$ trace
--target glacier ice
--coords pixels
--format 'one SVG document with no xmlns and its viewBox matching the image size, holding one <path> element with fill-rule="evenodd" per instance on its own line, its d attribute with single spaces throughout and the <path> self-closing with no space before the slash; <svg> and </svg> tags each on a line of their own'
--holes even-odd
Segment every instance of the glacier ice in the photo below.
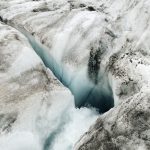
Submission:
<svg viewBox="0 0 150 150">
<path fill-rule="evenodd" d="M 86 102 L 88 96 L 90 102 L 96 94 L 103 100 L 111 99 L 108 109 L 115 105 L 112 109 L 102 115 L 100 115 L 98 119 L 82 137 L 76 144 L 74 149 L 80 150 L 83 149 L 89 150 L 106 149 L 126 149 L 130 150 L 143 149 L 150 149 L 150 132 L 149 128 L 150 120 L 149 98 L 150 72 L 149 62 L 150 50 L 150 21 L 149 17 L 150 11 L 150 5 L 149 0 L 66 0 L 42 0 L 38 1 L 28 0 L 0 0 L 0 20 L 15 27 L 21 26 L 37 40 L 44 45 L 47 52 L 53 59 L 48 61 L 52 61 L 51 69 L 65 86 L 71 89 L 72 94 L 76 95 L 75 100 L 77 106 L 89 106 Z M 62 115 L 66 110 L 71 110 L 71 105 L 73 105 L 73 99 L 69 90 L 56 81 L 43 64 L 43 62 L 38 58 L 25 38 L 21 40 L 24 37 L 13 35 L 9 36 L 5 35 L 10 30 L 1 30 L 2 48 L 0 57 L 1 69 L 2 73 L 0 74 L 1 84 L 0 94 L 3 98 L 1 115 L 4 125 L 1 127 L 2 133 L 6 131 L 12 133 L 11 128 L 14 132 L 18 127 L 22 129 L 27 132 L 31 132 L 31 136 L 36 134 L 39 138 L 36 143 L 40 141 L 42 146 L 45 145 L 45 149 L 60 149 L 60 144 L 63 143 L 62 148 L 67 149 L 71 145 L 66 143 L 66 136 L 73 133 L 67 132 L 67 127 L 74 128 L 73 122 L 80 116 L 77 115 L 82 109 L 85 111 L 90 108 L 82 108 L 80 110 L 73 108 L 76 112 L 77 117 L 72 123 L 68 121 L 67 125 L 61 119 Z M 23 48 L 27 58 L 30 49 L 35 61 L 31 61 L 29 56 L 29 61 L 20 62 L 18 70 L 14 63 L 13 68 L 10 63 L 16 60 L 20 60 L 19 51 L 21 54 Z M 30 65 L 24 69 L 32 69 L 27 71 L 21 69 L 24 63 Z M 66 95 L 66 101 L 62 103 L 62 98 Z M 62 131 L 59 125 L 62 125 L 63 132 L 58 133 L 57 130 Z M 11 39 L 10 41 L 11 45 L 7 45 L 7 39 Z M 16 108 L 16 101 L 22 109 Z M 19 52 L 15 50 L 15 46 L 10 46 L 15 44 Z M 107 109 L 103 110 L 99 109 L 104 113 Z M 59 102 L 54 105 L 53 101 Z M 12 74 L 16 72 L 15 78 Z M 89 97 L 93 91 L 93 96 Z M 96 102 L 99 99 L 94 98 Z M 18 99 L 24 99 L 19 102 Z M 28 111 L 24 108 L 30 108 Z M 11 111 L 14 116 L 10 115 Z M 80 121 L 81 127 L 83 122 Z M 72 103 L 69 108 L 70 101 Z M 29 114 L 31 109 L 31 117 Z M 13 78 L 10 83 L 10 78 Z M 101 101 L 102 106 L 104 101 Z M 65 137 L 65 142 L 62 137 Z M 21 119 L 18 120 L 19 115 Z"/>
</svg>

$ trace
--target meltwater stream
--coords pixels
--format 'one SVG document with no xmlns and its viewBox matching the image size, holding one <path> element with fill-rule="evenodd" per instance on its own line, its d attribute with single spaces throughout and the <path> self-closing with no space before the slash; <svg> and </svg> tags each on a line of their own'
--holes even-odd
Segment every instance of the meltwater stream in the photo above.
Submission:
<svg viewBox="0 0 150 150">
<path fill-rule="evenodd" d="M 55 58 L 51 55 L 50 54 L 48 49 L 37 41 L 25 30 L 21 28 L 18 29 L 28 38 L 29 42 L 35 51 L 39 56 L 42 60 L 46 67 L 47 67 L 52 71 L 59 81 L 71 91 L 74 96 L 75 104 L 76 107 L 78 107 L 77 110 L 74 106 L 73 102 L 69 102 L 65 107 L 63 103 L 62 104 L 62 108 L 60 109 L 64 110 L 58 116 L 56 115 L 58 119 L 59 124 L 53 124 L 51 125 L 55 127 L 54 128 L 53 130 L 49 132 L 49 135 L 45 140 L 42 147 L 43 150 L 72 150 L 73 146 L 84 132 L 86 132 L 91 124 L 95 121 L 99 114 L 99 113 L 103 113 L 107 111 L 111 108 L 113 107 L 114 103 L 111 89 L 107 82 L 107 80 L 105 77 L 100 81 L 101 83 L 97 85 L 96 85 L 89 80 L 87 75 L 86 74 L 86 68 L 82 68 L 82 70 L 79 70 L 78 73 L 74 74 L 70 73 L 69 69 L 66 68 L 64 64 L 57 62 Z M 54 114 L 58 112 L 53 112 Z"/>
<path fill-rule="evenodd" d="M 101 78 L 99 83 L 98 85 L 91 82 L 87 75 L 87 71 L 86 70 L 87 68 L 78 69 L 78 72 L 72 73 L 71 72 L 62 62 L 57 61 L 54 56 L 52 56 L 47 48 L 33 38 L 26 30 L 22 29 L 20 29 L 23 34 L 27 37 L 32 47 L 42 60 L 46 67 L 47 67 L 52 71 L 59 81 L 71 91 L 74 96 L 75 102 L 75 106 L 79 108 L 86 106 L 86 107 L 91 106 L 95 108 L 100 112 L 98 113 L 103 113 L 107 111 L 114 106 L 114 103 L 112 91 L 110 86 L 107 80 L 108 80 L 104 73 L 102 80 Z"/>
</svg>

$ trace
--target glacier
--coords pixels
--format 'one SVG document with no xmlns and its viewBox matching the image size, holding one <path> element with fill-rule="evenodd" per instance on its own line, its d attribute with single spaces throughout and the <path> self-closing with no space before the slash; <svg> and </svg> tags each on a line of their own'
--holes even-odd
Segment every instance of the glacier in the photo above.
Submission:
<svg viewBox="0 0 150 150">
<path fill-rule="evenodd" d="M 46 150 L 92 150 L 107 150 L 111 149 L 132 150 L 146 150 L 150 149 L 150 104 L 149 100 L 150 70 L 150 43 L 150 4 L 149 0 L 6 0 L 0 0 L 0 43 L 1 49 L 0 54 L 0 104 L 1 108 L 0 115 L 0 143 L 1 149 L 7 149 L 21 150 L 25 149 Z M 24 28 L 24 32 L 20 30 Z M 24 138 L 20 138 L 21 134 Z M 10 146 L 5 143 L 10 143 Z M 22 143 L 20 145 L 15 143 Z"/>
</svg>

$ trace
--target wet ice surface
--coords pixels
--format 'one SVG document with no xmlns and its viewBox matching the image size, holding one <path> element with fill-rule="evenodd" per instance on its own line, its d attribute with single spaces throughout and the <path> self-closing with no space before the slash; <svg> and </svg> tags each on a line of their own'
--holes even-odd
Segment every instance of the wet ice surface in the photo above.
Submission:
<svg viewBox="0 0 150 150">
<path fill-rule="evenodd" d="M 74 144 L 79 140 L 83 133 L 86 133 L 84 132 L 88 131 L 89 127 L 98 117 L 98 112 L 96 112 L 96 110 L 88 108 L 75 109 L 74 107 L 69 109 L 68 114 L 70 114 L 67 118 L 67 114 L 66 117 L 67 120 L 68 118 L 68 123 L 64 124 L 64 126 L 58 135 L 57 134 L 55 139 L 54 139 L 52 144 L 48 150 L 58 150 L 60 149 L 69 150 L 73 149 Z"/>
</svg>

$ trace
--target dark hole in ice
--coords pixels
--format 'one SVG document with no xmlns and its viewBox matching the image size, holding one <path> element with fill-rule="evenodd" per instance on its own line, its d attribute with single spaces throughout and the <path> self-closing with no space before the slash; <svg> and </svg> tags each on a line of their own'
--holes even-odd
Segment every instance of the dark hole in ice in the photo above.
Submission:
<svg viewBox="0 0 150 150">
<path fill-rule="evenodd" d="M 86 8 L 90 11 L 95 11 L 95 8 L 91 6 L 89 6 Z"/>
<path fill-rule="evenodd" d="M 0 15 L 0 21 L 3 22 L 3 19 Z"/>
<path fill-rule="evenodd" d="M 87 107 L 91 107 L 91 106 L 95 108 L 98 108 L 96 109 L 100 112 L 98 113 L 104 113 L 106 112 L 113 107 L 114 107 L 114 103 L 113 96 L 110 94 L 107 95 L 107 94 L 103 92 L 103 94 L 100 90 L 96 89 L 92 88 L 94 89 L 90 89 L 89 93 L 82 97 L 82 96 L 77 98 L 76 101 L 76 106 L 80 108 L 81 107 L 85 106 Z"/>
</svg>

